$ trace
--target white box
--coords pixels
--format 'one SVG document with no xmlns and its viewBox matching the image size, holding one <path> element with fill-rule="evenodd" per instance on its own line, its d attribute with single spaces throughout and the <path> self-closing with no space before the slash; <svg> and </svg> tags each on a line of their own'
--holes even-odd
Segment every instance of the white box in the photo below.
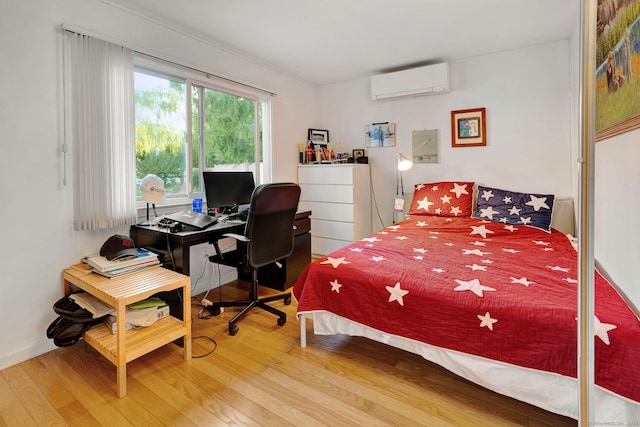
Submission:
<svg viewBox="0 0 640 427">
<path fill-rule="evenodd" d="M 105 317 L 104 322 L 107 327 L 111 332 L 112 334 L 116 334 L 117 330 L 117 317 L 112 314 Z M 162 319 L 160 318 L 168 317 L 170 313 L 169 306 L 165 305 L 166 306 L 157 307 L 157 320 Z M 133 328 L 132 324 L 126 321 L 126 330 L 129 330 Z"/>
</svg>

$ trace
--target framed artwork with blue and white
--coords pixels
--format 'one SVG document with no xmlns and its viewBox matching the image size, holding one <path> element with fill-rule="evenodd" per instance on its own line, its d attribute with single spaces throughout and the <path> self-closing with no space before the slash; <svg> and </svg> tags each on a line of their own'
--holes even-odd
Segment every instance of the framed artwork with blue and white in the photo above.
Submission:
<svg viewBox="0 0 640 427">
<path fill-rule="evenodd" d="M 472 109 L 452 111 L 451 116 L 452 143 L 452 147 L 486 146 L 487 142 L 486 133 L 486 112 L 485 108 L 476 108 Z"/>
</svg>

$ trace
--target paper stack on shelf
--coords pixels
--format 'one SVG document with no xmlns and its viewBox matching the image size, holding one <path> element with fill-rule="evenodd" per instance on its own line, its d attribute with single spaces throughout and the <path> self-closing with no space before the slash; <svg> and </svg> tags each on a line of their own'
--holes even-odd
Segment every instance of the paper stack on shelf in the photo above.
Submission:
<svg viewBox="0 0 640 427">
<path fill-rule="evenodd" d="M 94 272 L 107 277 L 113 277 L 161 264 L 156 253 L 154 253 L 142 248 L 137 248 L 138 253 L 138 257 L 121 260 L 115 260 L 111 261 L 101 256 L 88 257 L 87 262 L 92 268 Z"/>
<path fill-rule="evenodd" d="M 77 305 L 91 313 L 94 319 L 100 318 L 109 314 L 115 313 L 116 309 L 113 307 L 105 303 L 91 294 L 83 292 L 78 293 L 70 294 L 69 298 L 73 300 Z"/>
</svg>

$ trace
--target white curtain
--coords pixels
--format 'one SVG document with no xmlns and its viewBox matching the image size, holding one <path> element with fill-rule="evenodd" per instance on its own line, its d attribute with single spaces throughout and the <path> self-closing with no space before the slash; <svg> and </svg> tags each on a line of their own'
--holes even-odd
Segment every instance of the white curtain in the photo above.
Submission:
<svg viewBox="0 0 640 427">
<path fill-rule="evenodd" d="M 132 224 L 136 223 L 135 164 L 135 142 L 133 68 L 133 50 L 81 34 L 64 31 L 65 142 L 71 149 L 73 164 L 74 230 L 94 230 Z"/>
</svg>

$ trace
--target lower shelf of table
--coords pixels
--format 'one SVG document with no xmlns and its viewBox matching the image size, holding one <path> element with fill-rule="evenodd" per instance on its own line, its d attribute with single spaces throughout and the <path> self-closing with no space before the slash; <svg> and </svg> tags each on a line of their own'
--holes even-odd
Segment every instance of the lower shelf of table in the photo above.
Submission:
<svg viewBox="0 0 640 427">
<path fill-rule="evenodd" d="M 179 338 L 187 336 L 187 328 L 180 319 L 170 316 L 159 320 L 152 325 L 144 328 L 126 330 L 126 358 L 125 362 L 129 362 Z M 98 325 L 85 332 L 83 339 L 111 362 L 117 366 L 117 334 L 112 334 L 105 325 Z"/>
</svg>

